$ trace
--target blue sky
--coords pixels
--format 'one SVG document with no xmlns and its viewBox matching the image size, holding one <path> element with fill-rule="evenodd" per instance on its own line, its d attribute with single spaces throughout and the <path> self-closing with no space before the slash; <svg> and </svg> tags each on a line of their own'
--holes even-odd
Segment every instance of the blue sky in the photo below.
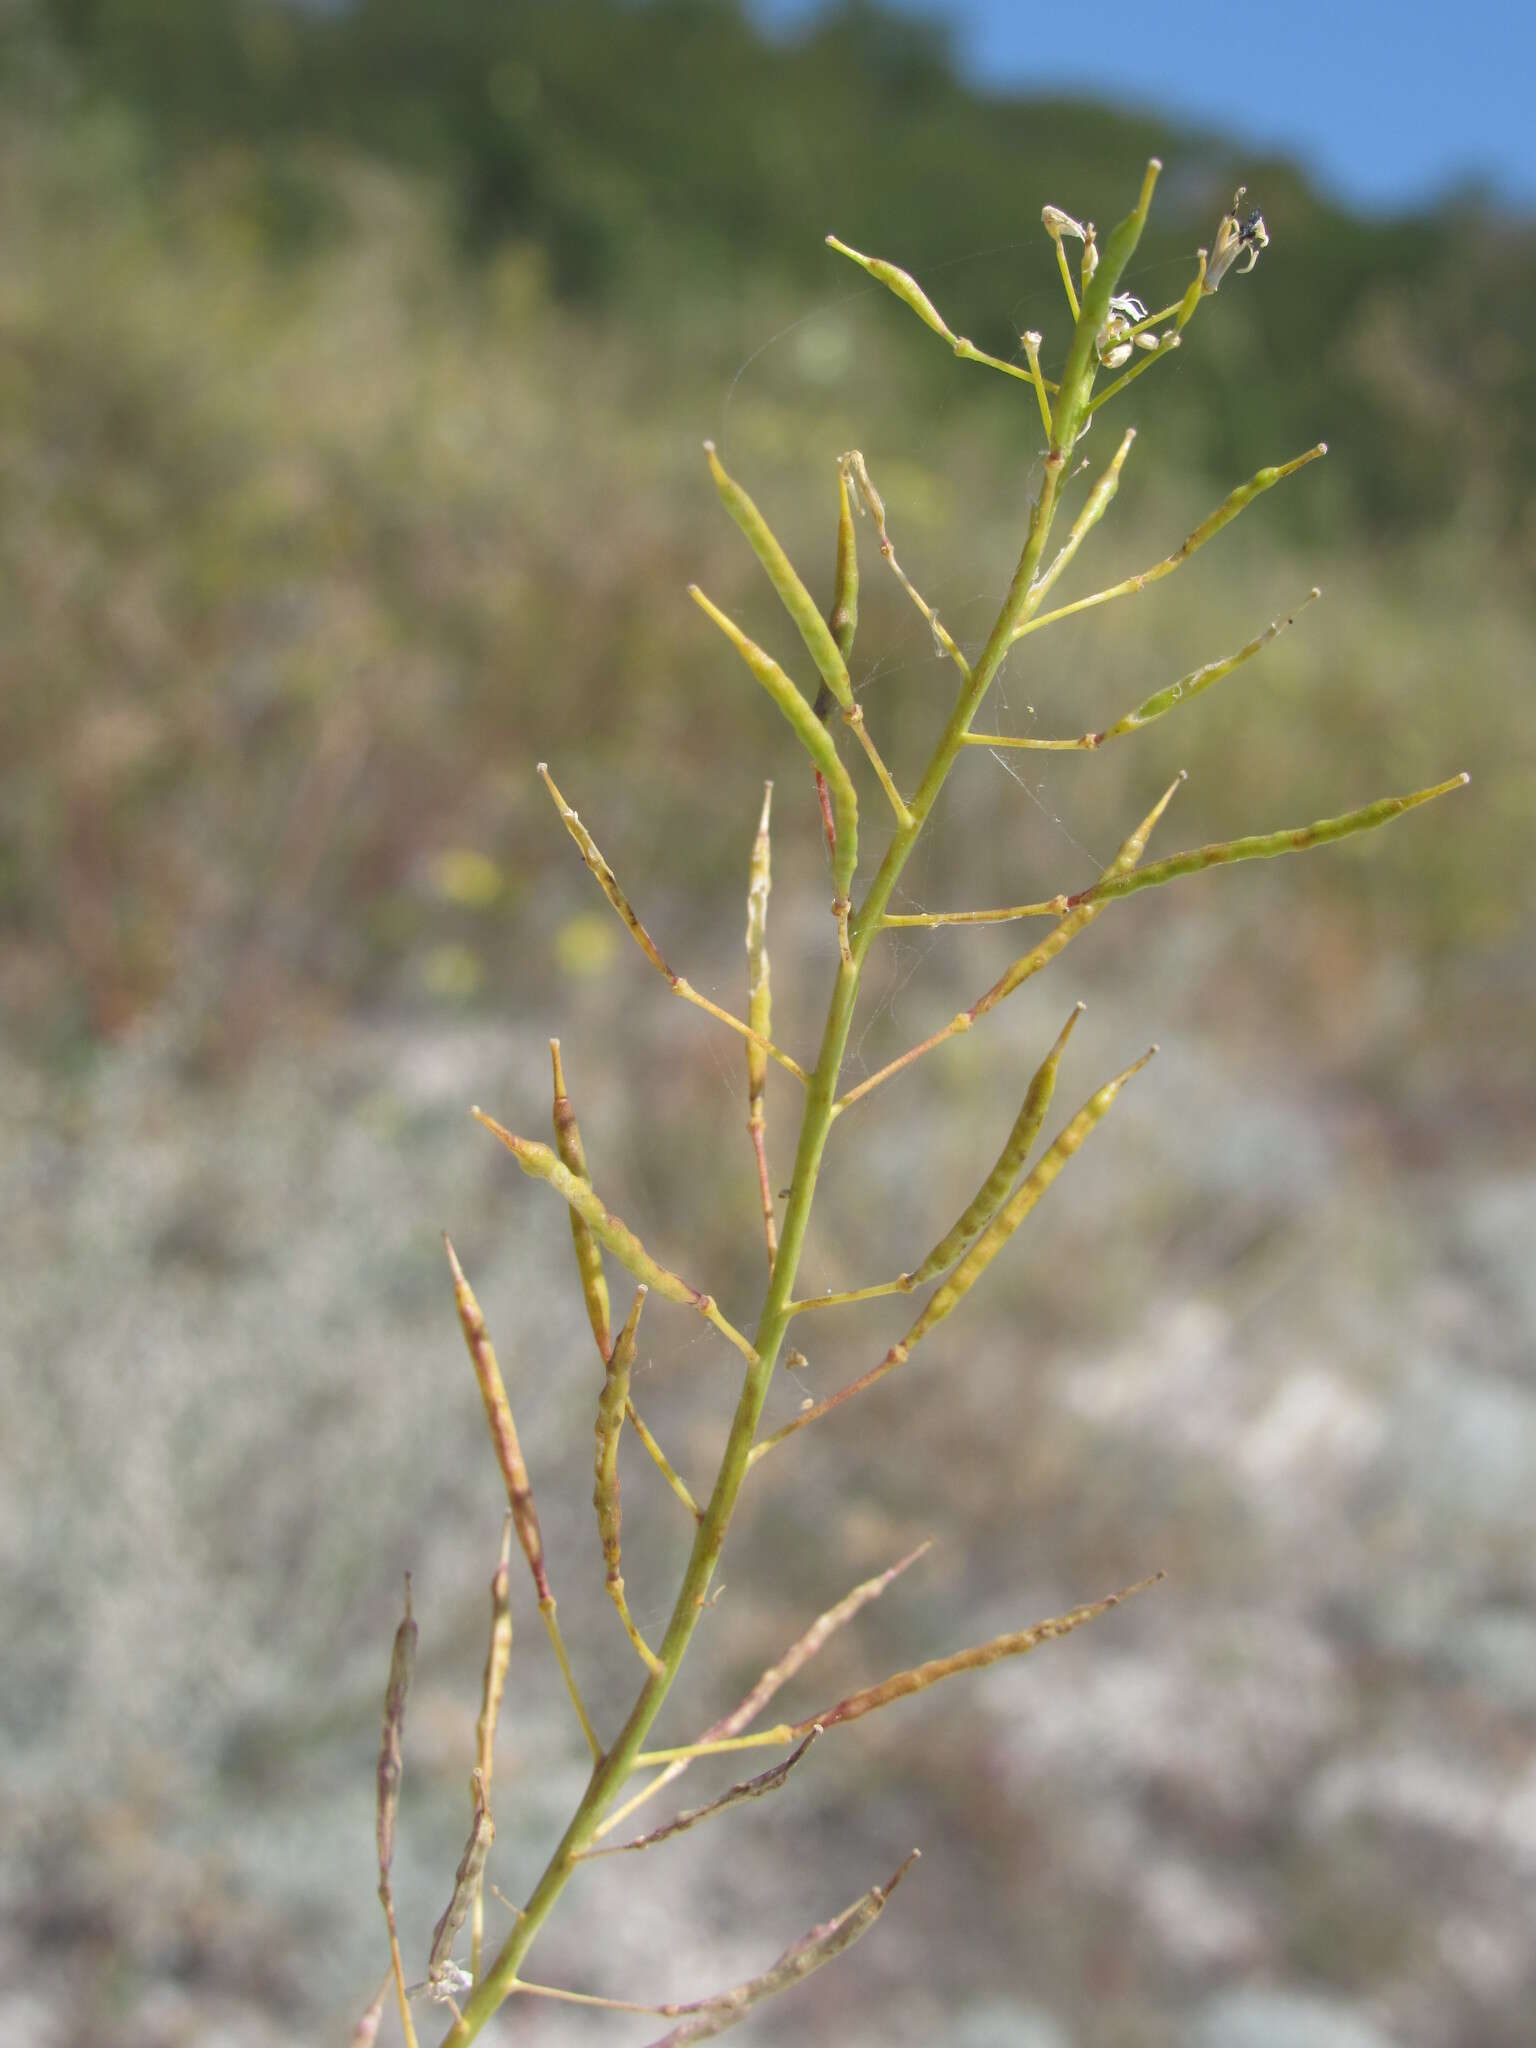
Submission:
<svg viewBox="0 0 1536 2048">
<path fill-rule="evenodd" d="M 1477 179 L 1523 209 L 1536 209 L 1536 10 L 1527 5 L 1465 0 L 1447 8 L 1418 1 L 1288 0 L 1284 7 L 1246 7 L 1233 0 L 1172 0 L 1172 4 L 1107 0 L 1042 13 L 1022 0 L 900 0 L 903 11 L 949 19 L 962 66 L 979 83 L 1031 90 L 1080 89 L 1114 101 L 1185 115 L 1293 156 L 1322 185 L 1356 206 L 1381 212 L 1411 207 L 1466 179 Z M 788 26 L 818 11 L 818 0 L 750 0 L 761 19 Z M 1062 19 L 1077 26 L 1069 39 L 1055 25 Z"/>
</svg>

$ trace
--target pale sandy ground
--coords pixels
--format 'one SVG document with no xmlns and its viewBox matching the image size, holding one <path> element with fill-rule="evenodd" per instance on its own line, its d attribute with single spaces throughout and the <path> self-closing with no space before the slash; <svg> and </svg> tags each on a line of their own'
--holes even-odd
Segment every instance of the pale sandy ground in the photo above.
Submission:
<svg viewBox="0 0 1536 2048">
<path fill-rule="evenodd" d="M 1045 2048 L 1516 2048 L 1536 2007 L 1536 1265 L 1536 1174 L 1511 1144 L 1404 1140 L 1395 1103 L 1340 1083 L 1301 1040 L 1224 1029 L 1207 996 L 1222 942 L 1170 924 L 1134 1002 L 1060 979 L 869 1116 L 865 1178 L 836 1161 L 808 1278 L 852 1284 L 910 1259 L 965 1198 L 1072 995 L 1094 996 L 1061 1087 L 1063 1112 L 1157 1033 L 1166 1047 L 977 1301 L 889 1384 L 762 1468 L 670 1730 L 701 1726 L 843 1589 L 931 1534 L 936 1546 L 789 1697 L 798 1714 L 905 1663 L 1038 1618 L 1164 1566 L 1168 1585 L 1068 1642 L 828 1738 L 774 1802 L 584 1880 L 536 1952 L 548 1980 L 638 1997 L 693 1997 L 751 1973 L 922 1844 L 925 1861 L 862 1948 L 753 2025 L 755 2041 Z M 588 1494 L 595 1367 L 571 1286 L 565 1216 L 467 1121 L 471 1100 L 543 1134 L 544 1014 L 502 1026 L 408 1019 L 280 1047 L 219 1094 L 183 1087 L 170 1027 L 112 1051 L 67 1087 L 9 1067 L 3 1175 L 4 1789 L 0 1797 L 0 2048 L 239 2048 L 343 2040 L 382 1963 L 371 1857 L 377 1710 L 404 1568 L 414 1571 L 422 1651 L 411 1710 L 397 1890 L 417 1963 L 458 1853 L 499 1495 L 434 1233 L 452 1228 L 506 1359 L 572 1645 L 600 1726 L 614 1726 L 635 1675 L 600 1586 Z M 737 1062 L 625 959 L 564 1026 L 598 1182 L 655 1249 L 748 1316 L 757 1277 Z M 520 1579 L 513 1681 L 498 1764 L 496 1882 L 519 1896 L 582 1784 L 581 1757 Z M 639 1382 L 648 1417 L 701 1485 L 735 1379 L 729 1352 L 659 1304 Z M 684 1535 L 673 1502 L 628 1463 L 628 1579 L 642 1625 L 656 1628 Z M 804 1339 L 817 1394 L 871 1362 L 901 1319 L 872 1312 Z M 496 2037 L 531 2044 L 647 2043 L 660 2022 L 525 2010 Z M 1419 999 L 1387 965 L 1352 994 L 1367 1042 Z M 602 1026 L 616 1000 L 635 1018 L 629 1089 L 594 1079 Z"/>
</svg>

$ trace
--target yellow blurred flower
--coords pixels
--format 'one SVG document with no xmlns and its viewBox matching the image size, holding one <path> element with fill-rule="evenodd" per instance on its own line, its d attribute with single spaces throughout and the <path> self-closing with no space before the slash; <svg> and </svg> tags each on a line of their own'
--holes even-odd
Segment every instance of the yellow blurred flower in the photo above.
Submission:
<svg viewBox="0 0 1536 2048">
<path fill-rule="evenodd" d="M 468 908 L 487 908 L 496 902 L 504 891 L 505 879 L 500 866 L 485 854 L 470 848 L 447 848 L 433 856 L 428 867 L 429 880 L 434 892 L 443 900 Z"/>
<path fill-rule="evenodd" d="M 579 913 L 564 923 L 557 932 L 555 940 L 556 957 L 562 970 L 575 977 L 584 978 L 594 977 L 606 971 L 619 947 L 619 933 L 611 917 L 595 911 Z"/>
</svg>

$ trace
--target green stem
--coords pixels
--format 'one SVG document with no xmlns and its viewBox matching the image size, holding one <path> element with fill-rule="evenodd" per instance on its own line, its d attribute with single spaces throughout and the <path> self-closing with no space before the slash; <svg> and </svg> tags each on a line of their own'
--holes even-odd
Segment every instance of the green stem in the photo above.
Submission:
<svg viewBox="0 0 1536 2048">
<path fill-rule="evenodd" d="M 713 1493 L 705 1508 L 658 1658 L 659 1670 L 647 1676 L 620 1735 L 597 1763 L 572 1820 L 504 1946 L 461 2010 L 461 2017 L 444 2038 L 444 2048 L 470 2042 L 515 1988 L 519 1967 L 609 1803 L 627 1780 L 685 1655 L 700 1616 L 738 1496 L 790 1312 L 791 1291 L 804 1242 L 858 988 L 860 965 L 879 922 L 873 919 L 850 964 L 839 964 L 819 1059 L 808 1086 L 795 1167 L 776 1263 L 754 1340 L 757 1359 L 747 1370 Z"/>
<path fill-rule="evenodd" d="M 686 1653 L 701 1613 L 746 1472 L 775 1364 L 792 1311 L 792 1291 L 804 1245 L 864 963 L 902 870 L 985 695 L 1029 606 L 1030 588 L 1048 537 L 1067 451 L 1052 450 L 1015 578 L 981 657 L 961 693 L 910 806 L 911 824 L 898 830 L 850 929 L 851 958 L 839 964 L 818 1059 L 808 1081 L 794 1171 L 775 1265 L 753 1343 L 756 1361 L 748 1366 L 713 1492 L 703 1514 L 658 1658 L 660 1669 L 647 1676 L 623 1729 L 596 1766 L 570 1824 L 498 1956 L 462 2007 L 461 2017 L 444 2038 L 444 2048 L 459 2048 L 472 2040 L 515 1988 L 519 1967 L 609 1804 L 627 1780 Z"/>
<path fill-rule="evenodd" d="M 793 1296 L 864 965 L 902 871 L 1019 627 L 1029 619 L 1045 593 L 1033 590 L 1056 510 L 1058 489 L 1084 421 L 1097 365 L 1094 342 L 1114 285 L 1136 246 L 1157 174 L 1149 165 L 1138 206 L 1114 231 L 1084 303 L 1054 410 L 1055 433 L 1018 566 L 984 649 L 962 686 L 908 809 L 848 930 L 848 947 L 838 965 L 817 1062 L 808 1079 L 792 1180 L 777 1255 L 714 1490 L 704 1510 L 653 1673 L 648 1674 L 619 1736 L 597 1762 L 579 1805 L 502 1949 L 465 2003 L 442 2048 L 464 2048 L 516 1989 L 519 1967 L 610 1804 L 634 1770 L 648 1733 L 668 1695 L 698 1623 L 746 1474 L 779 1351 L 793 1310 Z"/>
</svg>

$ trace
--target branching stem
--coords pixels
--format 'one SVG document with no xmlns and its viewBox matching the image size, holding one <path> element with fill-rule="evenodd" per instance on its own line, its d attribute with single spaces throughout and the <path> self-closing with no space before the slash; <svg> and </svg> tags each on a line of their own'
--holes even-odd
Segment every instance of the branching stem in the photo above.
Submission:
<svg viewBox="0 0 1536 2048">
<path fill-rule="evenodd" d="M 1260 494 L 1327 453 L 1327 443 L 1320 443 L 1289 462 L 1259 470 L 1247 483 L 1238 487 L 1198 526 L 1172 554 L 1145 571 L 1053 611 L 1024 618 L 1016 627 L 1014 637 L 1020 638 L 1063 619 L 1126 595 L 1134 595 L 1175 571 Z"/>
<path fill-rule="evenodd" d="M 1116 284 L 1140 237 L 1158 167 L 1149 166 L 1137 208 L 1112 234 L 1088 290 L 1054 411 L 1057 438 L 1047 457 L 1019 562 L 986 644 L 961 688 L 908 808 L 910 824 L 898 826 L 863 900 L 848 922 L 847 948 L 838 961 L 818 1057 L 807 1079 L 800 1131 L 778 1250 L 724 1453 L 657 1656 L 662 1669 L 647 1675 L 623 1728 L 595 1767 L 583 1798 L 503 1948 L 472 1992 L 444 2042 L 458 2048 L 473 2040 L 510 1991 L 524 1957 L 603 1816 L 633 1770 L 699 1622 L 742 1485 L 785 1333 L 824 1152 L 836 1113 L 837 1091 L 864 964 L 924 823 L 961 751 L 964 737 L 1032 606 L 1032 589 L 1051 530 L 1060 484 L 1082 425 L 1095 370 L 1094 342 Z"/>
<path fill-rule="evenodd" d="M 822 778 L 836 820 L 832 841 L 840 945 L 820 1047 L 809 1071 L 672 975 L 586 833 L 551 783 L 550 791 L 594 875 L 648 958 L 675 991 L 715 1015 L 804 1082 L 804 1096 L 794 1163 L 763 1305 L 750 1342 L 706 1298 L 654 1262 L 629 1232 L 549 1150 L 491 1126 L 526 1170 L 550 1181 L 585 1218 L 599 1242 L 656 1291 L 690 1302 L 736 1345 L 745 1363 L 729 1433 L 662 1638 L 622 1727 L 595 1759 L 585 1793 L 506 1941 L 455 2017 L 444 2048 L 464 2048 L 515 1992 L 607 2003 L 527 1984 L 520 1966 L 578 1863 L 592 1847 L 635 1768 L 799 1740 L 816 1724 L 839 1725 L 954 1674 L 1022 1653 L 1088 1619 L 1124 1595 L 920 1666 L 850 1696 L 814 1719 L 748 1735 L 738 1723 L 695 1744 L 648 1749 L 646 1743 L 700 1622 L 748 1468 L 786 1431 L 758 1440 L 775 1365 L 793 1314 L 840 1297 L 796 1303 L 794 1292 L 826 1146 L 837 1115 L 932 1046 L 963 1030 L 1049 961 L 1116 896 L 1221 859 L 1248 858 L 1365 829 L 1440 791 L 1425 791 L 1295 833 L 1182 855 L 1136 874 L 1149 831 L 1173 792 L 1164 797 L 1094 886 L 1080 895 L 1005 913 L 958 913 L 954 921 L 1049 912 L 1056 928 L 951 1024 L 839 1099 L 838 1092 L 863 972 L 872 943 L 895 919 L 888 907 L 925 823 L 971 732 L 978 711 L 1016 641 L 1043 624 L 1140 589 L 1176 568 L 1258 494 L 1323 450 L 1255 476 L 1222 504 L 1167 560 L 1117 586 L 1043 615 L 1041 599 L 1110 500 L 1129 442 L 1124 442 L 1054 563 L 1042 571 L 1063 480 L 1094 406 L 1100 343 L 1121 278 L 1138 244 L 1160 165 L 1149 163 L 1137 204 L 1085 266 L 1076 322 L 1059 386 L 1042 379 L 1033 348 L 1028 371 L 988 356 L 951 331 L 914 280 L 894 266 L 831 242 L 902 300 L 959 355 L 1034 385 L 1051 441 L 1014 576 L 982 650 L 961 674 L 948 717 L 913 793 L 903 800 L 882 774 L 896 829 L 860 902 L 851 901 L 856 851 L 854 792 L 819 715 L 773 661 L 700 595 L 700 601 L 778 705 Z M 994 1176 L 930 1259 L 970 1241 L 903 1341 L 864 1382 L 888 1370 L 964 1295 L 1135 1068 L 1102 1087 L 996 1211 Z M 841 577 L 832 622 L 824 624 L 757 510 L 709 451 L 721 498 L 751 542 L 814 657 L 829 695 L 851 710 L 846 661 L 852 586 Z M 741 2009 L 803 1977 L 873 1923 L 902 1872 L 797 1944 L 764 1975 L 687 2011 Z M 1180 329 L 1200 301 L 1204 266 L 1177 309 Z M 904 1292 L 907 1275 L 861 1294 Z M 695 2021 L 667 2041 L 704 2038 Z M 655 1789 L 657 1779 L 618 1810 L 629 1811 Z M 857 1382 L 815 1413 L 848 1399 Z"/>
</svg>

